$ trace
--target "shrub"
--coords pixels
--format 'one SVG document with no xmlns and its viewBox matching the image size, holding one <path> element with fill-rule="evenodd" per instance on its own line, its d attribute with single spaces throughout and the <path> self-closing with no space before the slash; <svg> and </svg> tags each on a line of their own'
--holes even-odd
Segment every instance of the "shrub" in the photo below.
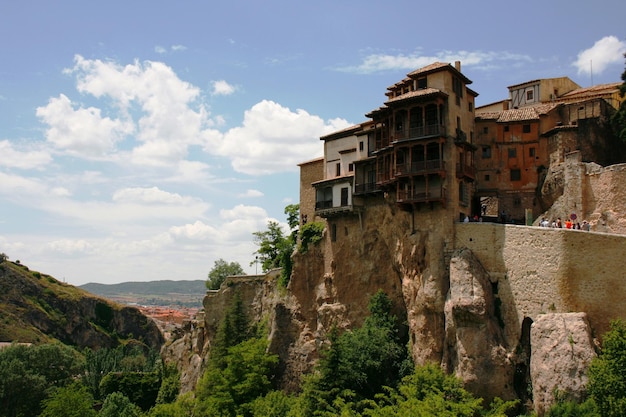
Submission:
<svg viewBox="0 0 626 417">
<path fill-rule="evenodd" d="M 303 225 L 300 231 L 300 242 L 299 253 L 307 253 L 309 245 L 314 245 L 322 239 L 325 226 L 325 222 L 311 222 Z"/>
</svg>

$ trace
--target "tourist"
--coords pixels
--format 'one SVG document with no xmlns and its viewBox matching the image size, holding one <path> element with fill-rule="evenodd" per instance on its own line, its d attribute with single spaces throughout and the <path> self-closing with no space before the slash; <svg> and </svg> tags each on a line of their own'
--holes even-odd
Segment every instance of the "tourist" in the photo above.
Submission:
<svg viewBox="0 0 626 417">
<path fill-rule="evenodd" d="M 585 220 L 583 220 L 582 229 L 582 230 L 586 231 L 590 231 L 590 223 L 589 223 Z"/>
</svg>

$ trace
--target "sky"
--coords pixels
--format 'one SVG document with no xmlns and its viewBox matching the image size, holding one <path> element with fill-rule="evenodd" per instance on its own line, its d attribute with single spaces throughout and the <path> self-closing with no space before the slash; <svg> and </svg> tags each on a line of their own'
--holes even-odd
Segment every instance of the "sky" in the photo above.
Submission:
<svg viewBox="0 0 626 417">
<path fill-rule="evenodd" d="M 268 221 L 279 221 L 287 231 L 285 206 L 299 202 L 299 163 L 323 156 L 321 136 L 367 120 L 365 114 L 383 105 L 386 89 L 414 70 L 431 63 L 461 61 L 463 73 L 474 82 L 469 87 L 478 92 L 477 107 L 508 98 L 508 86 L 536 79 L 567 76 L 583 87 L 619 81 L 625 66 L 626 38 L 626 2 L 619 0 L 575 2 L 561 0 L 516 2 L 451 0 L 446 2 L 317 0 L 313 2 L 285 1 L 111 0 L 107 2 L 23 0 L 0 2 L 0 254 L 74 285 L 136 281 L 205 279 L 217 259 L 240 263 L 247 273 L 261 272 L 254 262 L 254 232 L 265 230 Z"/>
</svg>

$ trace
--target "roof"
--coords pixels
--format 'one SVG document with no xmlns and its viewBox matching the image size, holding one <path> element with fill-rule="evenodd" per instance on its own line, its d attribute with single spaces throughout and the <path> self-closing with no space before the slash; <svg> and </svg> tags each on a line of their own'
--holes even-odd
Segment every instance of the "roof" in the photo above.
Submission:
<svg viewBox="0 0 626 417">
<path fill-rule="evenodd" d="M 564 94 L 557 99 L 562 100 L 566 100 L 584 98 L 589 98 L 602 95 L 611 94 L 618 92 L 620 87 L 623 84 L 620 82 L 615 82 L 617 83 L 602 84 L 584 88 L 580 88 Z"/>
<path fill-rule="evenodd" d="M 407 74 L 410 78 L 415 78 L 421 75 L 425 75 L 429 73 L 440 71 L 444 69 L 450 70 L 455 73 L 462 78 L 465 84 L 471 84 L 472 81 L 464 75 L 452 65 L 449 63 L 435 62 L 426 66 L 411 72 Z"/>
<path fill-rule="evenodd" d="M 541 115 L 546 114 L 559 105 L 555 103 L 549 103 L 547 104 L 541 104 L 534 106 L 523 107 L 518 109 L 503 110 L 500 114 L 500 116 L 497 121 L 498 123 L 515 122 L 519 121 L 538 120 Z"/>
<path fill-rule="evenodd" d="M 357 132 L 362 129 L 362 124 L 358 124 L 349 127 L 329 134 L 324 136 L 320 137 L 320 140 L 326 141 L 331 140 L 347 137 L 353 135 Z"/>
<path fill-rule="evenodd" d="M 299 166 L 308 165 L 306 164 L 311 164 L 323 161 L 324 159 L 323 155 L 322 157 L 320 157 L 297 164 Z"/>
<path fill-rule="evenodd" d="M 434 95 L 448 95 L 438 89 L 432 88 L 424 88 L 426 89 L 421 89 L 413 91 L 408 92 L 399 96 L 394 97 L 385 102 L 385 104 L 393 103 L 399 101 L 407 100 L 408 99 L 422 97 L 426 97 Z"/>
</svg>

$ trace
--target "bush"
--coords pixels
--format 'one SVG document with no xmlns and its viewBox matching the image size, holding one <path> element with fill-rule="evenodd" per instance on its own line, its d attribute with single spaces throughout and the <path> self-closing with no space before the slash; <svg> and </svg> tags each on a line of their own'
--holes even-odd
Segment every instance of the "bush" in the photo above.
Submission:
<svg viewBox="0 0 626 417">
<path fill-rule="evenodd" d="M 314 222 L 303 225 L 300 231 L 300 242 L 299 253 L 307 253 L 309 245 L 314 245 L 322 239 L 325 226 L 325 222 Z"/>
</svg>

